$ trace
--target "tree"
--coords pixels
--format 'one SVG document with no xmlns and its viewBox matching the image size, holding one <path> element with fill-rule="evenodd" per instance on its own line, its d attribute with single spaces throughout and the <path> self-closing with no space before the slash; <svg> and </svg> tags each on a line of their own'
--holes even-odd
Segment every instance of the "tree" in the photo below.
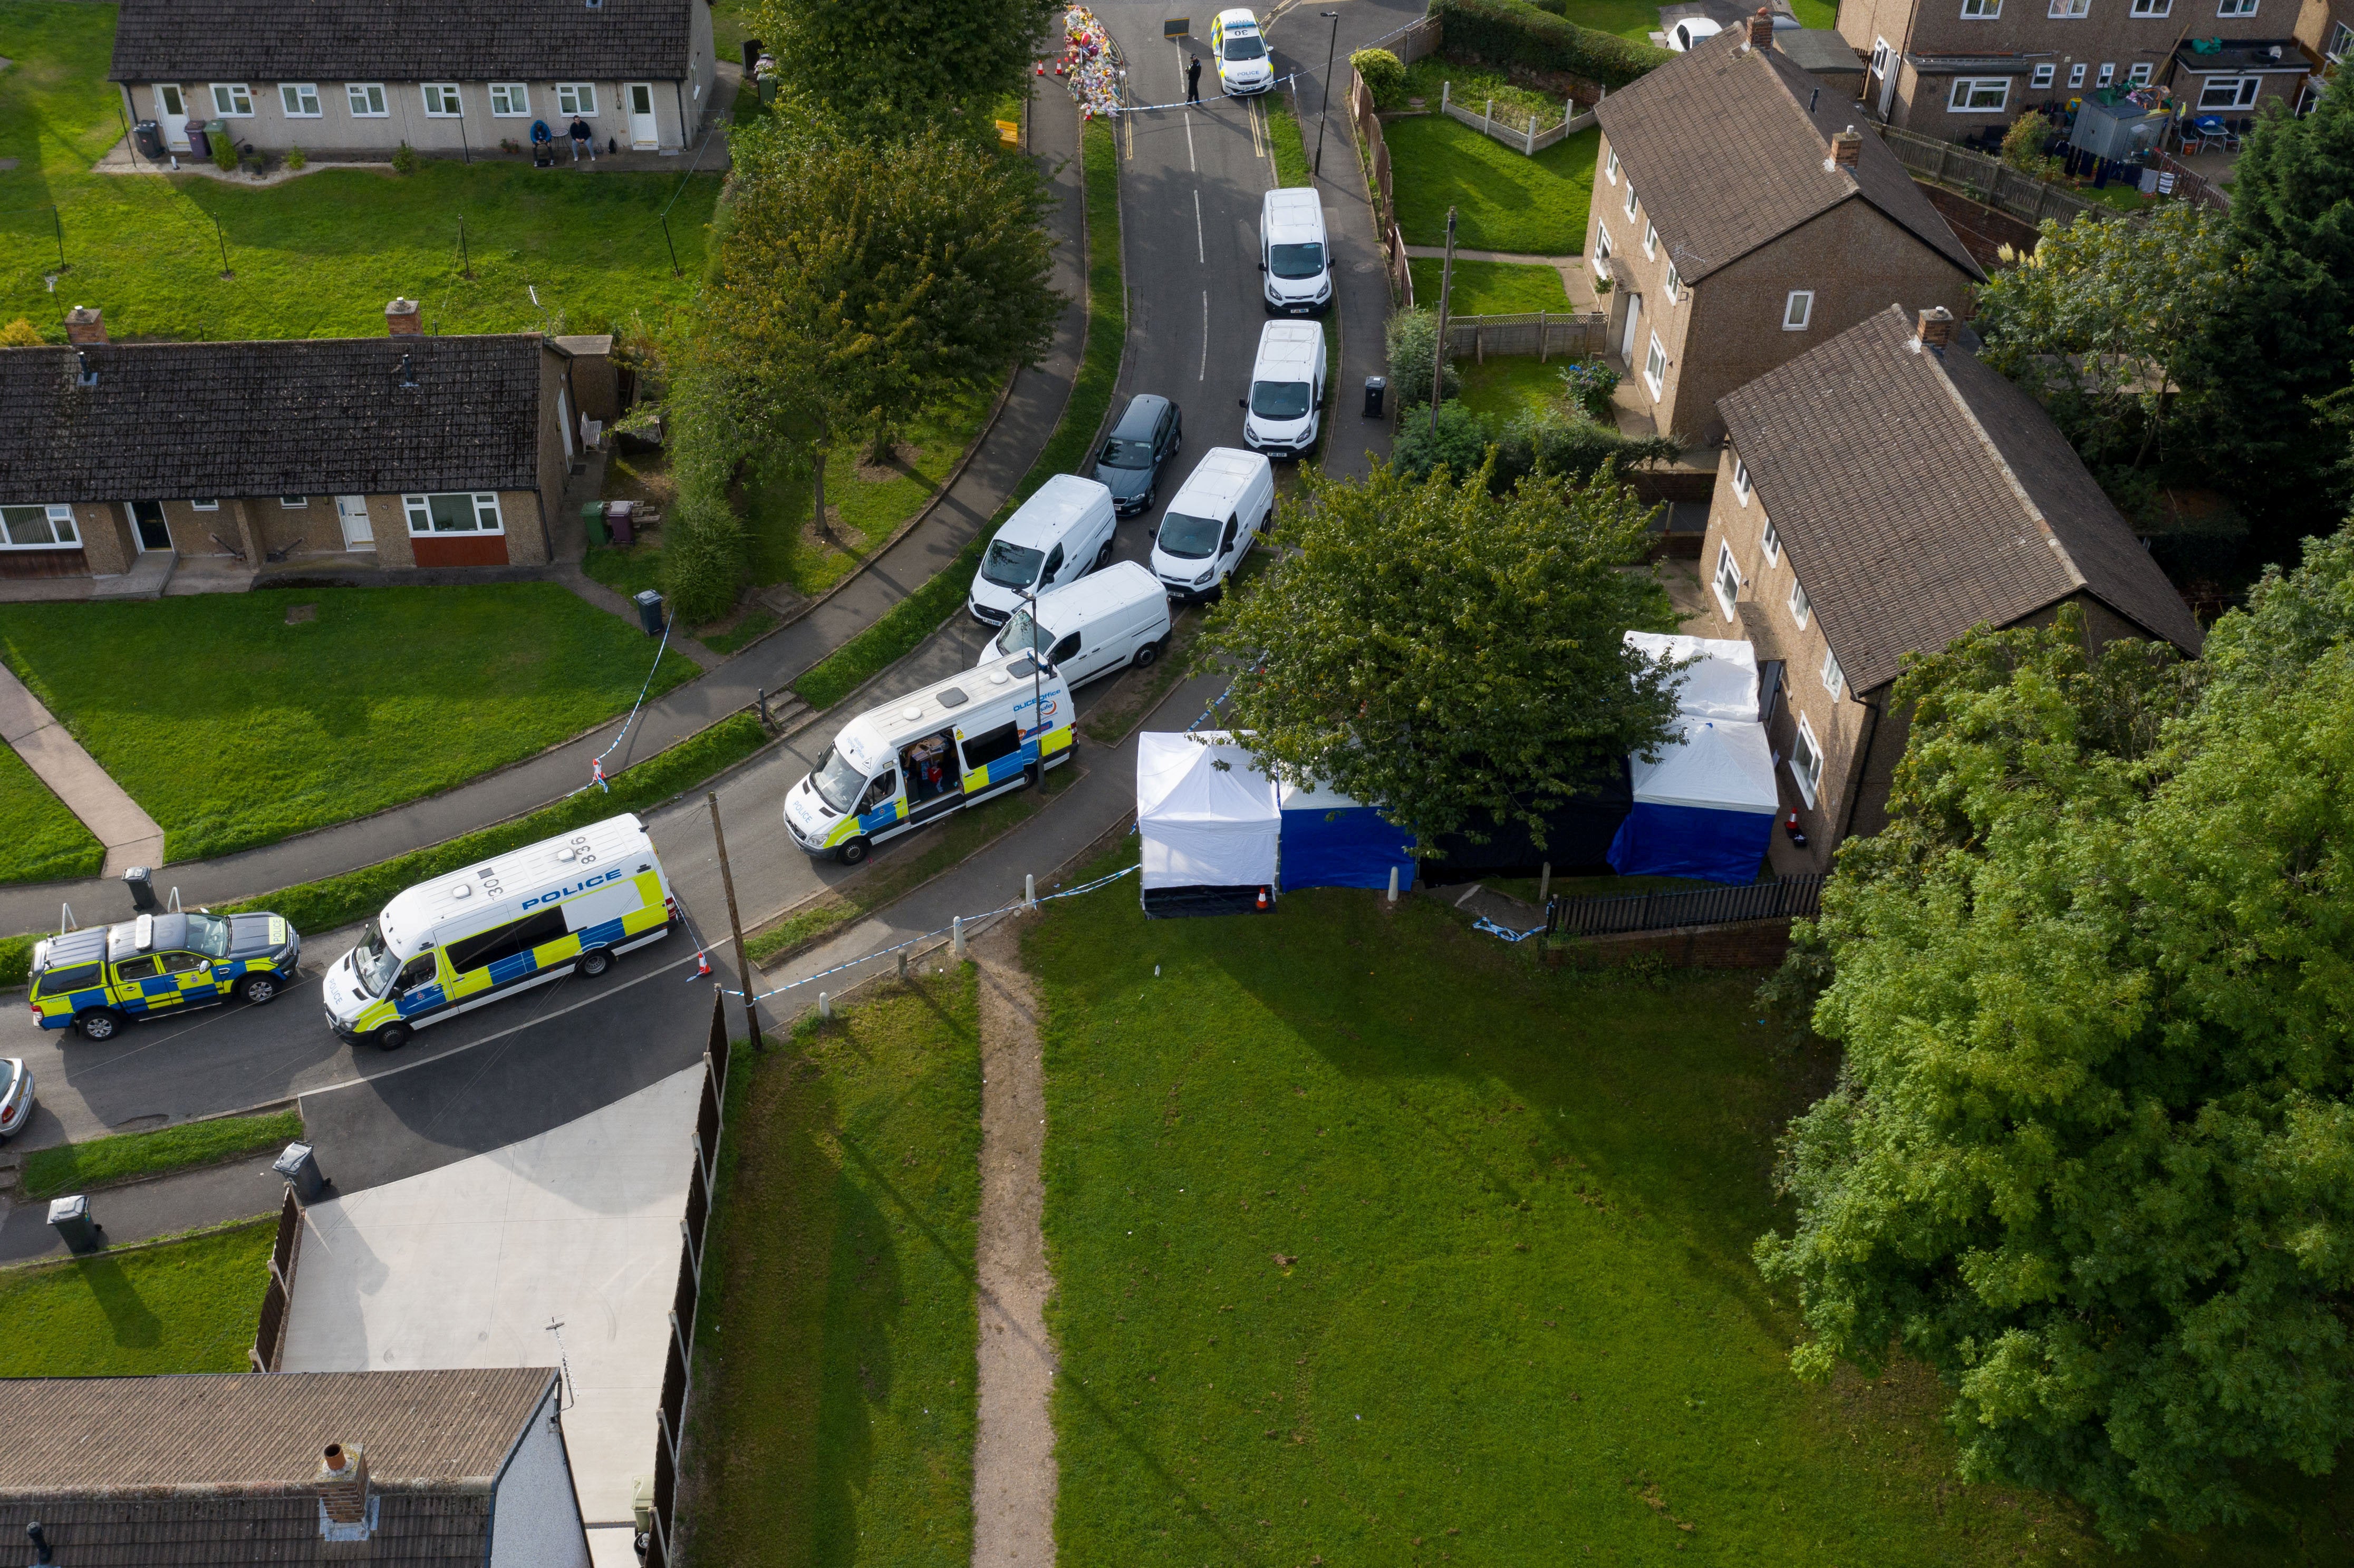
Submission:
<svg viewBox="0 0 2354 1568">
<path fill-rule="evenodd" d="M 2354 1432 L 2354 1345 L 2343 1308 L 2354 1275 L 2354 905 L 2346 889 L 2354 828 L 2354 537 L 2339 535 L 2221 621 L 2195 665 L 2132 641 L 2088 654 L 2073 609 L 2051 630 L 1976 633 L 1907 670 L 1895 695 L 1914 715 L 1883 834 L 1843 846 L 1815 937 L 1831 972 L 1813 1022 L 1847 1054 L 1838 1087 L 1789 1128 L 1780 1177 L 1797 1202 L 1797 1228 L 1757 1244 L 1766 1277 L 1796 1286 L 1808 1336 L 1792 1358 L 1802 1376 L 1909 1351 L 1946 1380 L 1964 1476 L 2060 1489 L 2085 1502 L 2121 1548 L 2151 1528 L 2190 1531 L 2244 1515 L 2250 1473 L 2284 1466 L 2320 1474 Z"/>
<path fill-rule="evenodd" d="M 1434 312 L 1419 307 L 1394 313 L 1385 324 L 1392 395 L 1401 409 L 1430 401 L 1432 372 L 1437 345 L 1437 320 Z M 1451 398 L 1459 393 L 1459 374 L 1450 362 L 1445 367 L 1444 395 Z"/>
<path fill-rule="evenodd" d="M 1256 732 L 1255 747 L 1286 769 L 1379 806 L 1427 853 L 1481 812 L 1527 824 L 1542 847 L 1544 810 L 1578 793 L 1631 753 L 1652 752 L 1668 734 L 1675 708 L 1670 666 L 1649 662 L 1622 642 L 1627 629 L 1669 630 L 1675 620 L 1663 589 L 1643 570 L 1649 511 L 1619 485 L 1542 476 L 1525 481 L 1507 498 L 1491 493 L 1485 471 L 1410 481 L 1384 464 L 1363 481 L 1337 482 L 1303 469 L 1304 503 L 1284 527 L 1285 552 L 1249 589 L 1231 594 L 1210 617 L 1202 648 L 1238 667 L 1229 700 L 1229 724 Z"/>
<path fill-rule="evenodd" d="M 2039 178 L 2057 179 L 2062 166 L 2061 159 L 2047 154 L 2044 150 L 2057 131 L 2052 120 L 2040 111 L 2030 110 L 2014 122 L 2002 137 L 1999 157 L 2005 164 Z"/>
<path fill-rule="evenodd" d="M 757 30 L 776 59 L 784 93 L 844 124 L 889 137 L 936 120 L 976 121 L 1002 99 L 1022 89 L 1034 57 L 1060 34 L 1064 6 L 1054 0 L 908 0 L 887 8 L 770 0 L 758 11 Z"/>
</svg>

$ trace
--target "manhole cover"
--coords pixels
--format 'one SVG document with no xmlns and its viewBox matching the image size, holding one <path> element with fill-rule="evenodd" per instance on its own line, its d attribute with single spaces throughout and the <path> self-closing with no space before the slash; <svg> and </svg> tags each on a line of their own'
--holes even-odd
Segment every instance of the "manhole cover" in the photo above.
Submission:
<svg viewBox="0 0 2354 1568">
<path fill-rule="evenodd" d="M 290 625 L 313 621 L 317 619 L 317 604 L 305 604 L 292 607 L 288 609 L 285 619 L 286 623 Z"/>
</svg>

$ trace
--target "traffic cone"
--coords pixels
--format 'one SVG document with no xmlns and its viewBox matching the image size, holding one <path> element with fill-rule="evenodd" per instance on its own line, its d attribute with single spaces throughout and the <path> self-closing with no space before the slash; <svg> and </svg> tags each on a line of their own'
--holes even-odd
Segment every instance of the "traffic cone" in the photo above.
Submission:
<svg viewBox="0 0 2354 1568">
<path fill-rule="evenodd" d="M 1261 912 L 1266 911 L 1269 906 L 1268 890 L 1263 885 L 1258 891 L 1257 900 L 1257 909 Z"/>
<path fill-rule="evenodd" d="M 713 971 L 707 957 L 707 951 L 699 951 L 697 955 L 697 974 L 699 978 L 711 976 Z"/>
<path fill-rule="evenodd" d="M 1037 64 L 1036 72 L 1037 76 L 1043 78 L 1045 73 L 1045 68 L 1044 60 L 1040 60 Z"/>
</svg>

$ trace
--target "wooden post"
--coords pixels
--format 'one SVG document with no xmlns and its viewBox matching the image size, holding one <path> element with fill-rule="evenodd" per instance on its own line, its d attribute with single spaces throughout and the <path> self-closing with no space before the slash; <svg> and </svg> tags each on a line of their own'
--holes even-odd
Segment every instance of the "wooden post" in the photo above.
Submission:
<svg viewBox="0 0 2354 1568">
<path fill-rule="evenodd" d="M 1547 335 L 1546 313 L 1541 310 L 1539 313 L 1539 355 L 1541 365 L 1546 361 Z"/>
</svg>

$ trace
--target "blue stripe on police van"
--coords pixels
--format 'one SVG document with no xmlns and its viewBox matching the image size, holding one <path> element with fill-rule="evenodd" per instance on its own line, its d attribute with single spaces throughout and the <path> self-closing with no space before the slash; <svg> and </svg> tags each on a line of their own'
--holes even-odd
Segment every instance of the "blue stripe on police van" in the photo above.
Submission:
<svg viewBox="0 0 2354 1568">
<path fill-rule="evenodd" d="M 490 981 L 494 986 L 525 976 L 535 971 L 538 966 L 534 952 L 526 951 L 494 961 L 489 968 Z"/>
<path fill-rule="evenodd" d="M 609 946 L 622 940 L 626 934 L 623 920 L 616 918 L 585 929 L 578 933 L 583 951 L 593 947 Z"/>
</svg>

